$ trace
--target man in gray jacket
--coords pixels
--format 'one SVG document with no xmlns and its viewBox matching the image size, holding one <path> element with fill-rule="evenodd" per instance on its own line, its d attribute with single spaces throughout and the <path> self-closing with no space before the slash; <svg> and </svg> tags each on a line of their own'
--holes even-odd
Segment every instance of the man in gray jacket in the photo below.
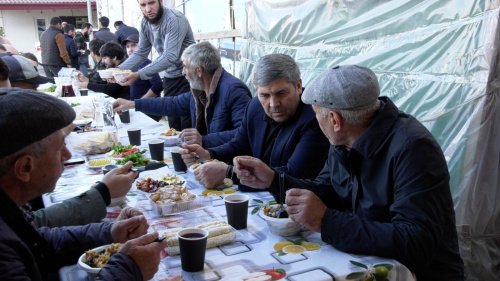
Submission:
<svg viewBox="0 0 500 281">
<path fill-rule="evenodd" d="M 123 70 L 132 70 L 143 63 L 147 58 L 153 45 L 160 56 L 150 64 L 136 72 L 130 74 L 124 78 L 125 82 L 120 84 L 125 86 L 130 85 L 139 78 L 143 80 L 151 79 L 154 74 L 164 71 L 163 83 L 165 96 L 176 96 L 191 90 L 188 82 L 182 74 L 183 65 L 180 58 L 185 49 L 190 45 L 195 43 L 192 30 L 187 19 L 183 14 L 176 10 L 167 8 L 162 6 L 162 0 L 155 1 L 147 0 L 138 0 L 142 12 L 144 16 L 141 25 L 139 44 L 138 49 L 123 63 L 118 67 Z M 189 115 L 183 116 L 168 116 L 169 126 L 179 131 L 185 128 L 191 128 L 191 121 Z"/>
<path fill-rule="evenodd" d="M 44 193 L 53 191 L 56 183 L 63 170 L 63 162 L 72 156 L 65 144 L 65 128 L 73 122 L 76 113 L 67 103 L 51 96 L 31 90 L 15 88 L 2 88 L 0 92 L 0 131 L 11 133 L 4 135 L 0 149 L 0 230 L 0 274 L 2 280 L 54 280 L 53 275 L 63 266 L 77 263 L 79 256 L 87 250 L 110 243 L 125 243 L 119 252 L 112 256 L 106 266 L 101 269 L 95 280 L 150 280 L 158 269 L 161 251 L 166 245 L 166 241 L 158 243 L 154 242 L 158 237 L 158 233 L 147 234 L 148 224 L 145 217 L 139 211 L 129 208 L 124 209 L 114 224 L 102 223 L 58 228 L 34 227 L 30 213 L 23 207 L 28 201 Z M 118 175 L 128 182 L 135 177 L 136 173 L 128 172 Z"/>
</svg>

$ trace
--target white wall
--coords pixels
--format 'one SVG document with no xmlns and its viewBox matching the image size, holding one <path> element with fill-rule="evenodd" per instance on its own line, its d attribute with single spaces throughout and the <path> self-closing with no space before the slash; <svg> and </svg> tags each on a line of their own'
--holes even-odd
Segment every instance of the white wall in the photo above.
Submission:
<svg viewBox="0 0 500 281">
<path fill-rule="evenodd" d="M 48 27 L 50 23 L 50 19 L 55 16 L 87 16 L 87 9 L 78 9 L 76 10 L 35 10 L 5 11 L 0 11 L 0 18 L 2 18 L 4 30 L 7 38 L 12 42 L 13 46 L 17 48 L 21 52 L 29 52 L 34 53 L 36 52 L 35 43 L 39 41 L 36 28 L 36 19 L 40 18 L 44 18 Z M 96 20 L 96 14 L 94 10 L 93 15 L 94 22 Z M 98 26 L 94 23 L 92 23 L 94 27 Z"/>
</svg>

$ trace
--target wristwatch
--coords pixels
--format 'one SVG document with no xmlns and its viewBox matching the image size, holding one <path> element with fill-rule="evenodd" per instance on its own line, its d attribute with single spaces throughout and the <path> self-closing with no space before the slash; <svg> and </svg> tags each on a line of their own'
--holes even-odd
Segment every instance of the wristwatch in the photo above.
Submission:
<svg viewBox="0 0 500 281">
<path fill-rule="evenodd" d="M 233 185 L 233 179 L 232 181 L 233 171 L 233 167 L 232 165 L 228 165 L 226 173 L 226 176 L 223 180 L 223 184 L 228 187 Z"/>
</svg>

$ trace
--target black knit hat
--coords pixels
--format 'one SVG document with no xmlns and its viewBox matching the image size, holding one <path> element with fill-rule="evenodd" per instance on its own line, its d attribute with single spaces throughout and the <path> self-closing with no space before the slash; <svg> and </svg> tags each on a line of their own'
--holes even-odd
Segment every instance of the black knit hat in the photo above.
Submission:
<svg viewBox="0 0 500 281">
<path fill-rule="evenodd" d="M 72 107 L 64 101 L 46 94 L 32 90 L 17 88 L 0 88 L 0 133 L 2 140 L 2 144 L 0 147 L 0 159 L 16 152 L 29 145 L 45 138 L 57 131 L 64 128 L 73 122 L 76 115 Z"/>
</svg>

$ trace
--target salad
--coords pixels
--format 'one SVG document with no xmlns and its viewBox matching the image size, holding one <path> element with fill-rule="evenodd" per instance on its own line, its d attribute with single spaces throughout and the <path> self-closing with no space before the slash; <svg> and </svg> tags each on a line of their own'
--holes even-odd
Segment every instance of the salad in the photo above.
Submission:
<svg viewBox="0 0 500 281">
<path fill-rule="evenodd" d="M 132 145 L 128 145 L 124 146 L 121 142 L 116 143 L 118 144 L 112 146 L 112 153 L 109 155 L 112 156 L 114 158 L 122 158 L 127 155 L 140 151 L 138 148 Z"/>
</svg>

